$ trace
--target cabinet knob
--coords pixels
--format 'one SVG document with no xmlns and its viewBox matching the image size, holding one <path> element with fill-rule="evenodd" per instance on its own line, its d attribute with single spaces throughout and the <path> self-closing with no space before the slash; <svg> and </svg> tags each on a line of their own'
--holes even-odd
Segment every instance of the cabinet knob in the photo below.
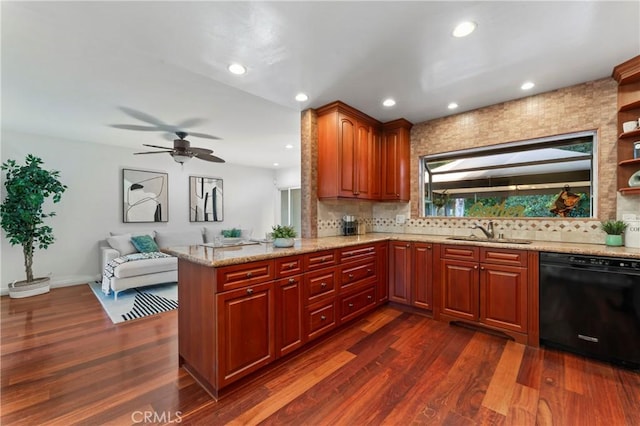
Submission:
<svg viewBox="0 0 640 426">
<path fill-rule="evenodd" d="M 349 303 L 348 305 L 350 308 L 354 306 L 353 303 Z"/>
<path fill-rule="evenodd" d="M 289 264 L 288 267 L 290 269 L 292 269 L 296 266 L 293 264 Z"/>
<path fill-rule="evenodd" d="M 354 275 L 352 274 L 350 274 L 348 275 L 349 279 L 355 278 L 354 277 Z"/>
<path fill-rule="evenodd" d="M 321 258 L 320 259 L 321 264 L 323 261 L 324 263 L 326 259 L 323 257 Z"/>
<path fill-rule="evenodd" d="M 478 266 L 476 265 L 475 264 L 474 269 L 478 269 Z"/>
<path fill-rule="evenodd" d="M 289 280 L 289 284 L 290 283 L 292 284 L 296 282 L 294 278 L 290 278 Z"/>
<path fill-rule="evenodd" d="M 367 298 L 369 300 L 371 300 L 373 297 L 370 295 L 368 295 Z"/>
<path fill-rule="evenodd" d="M 246 291 L 248 295 L 249 293 L 249 295 L 253 294 L 253 290 L 252 288 L 248 288 Z"/>
<path fill-rule="evenodd" d="M 326 320 L 326 316 L 323 315 L 319 318 L 323 321 Z"/>
<path fill-rule="evenodd" d="M 367 269 L 367 273 L 371 273 L 373 271 L 370 269 L 371 268 Z"/>
<path fill-rule="evenodd" d="M 409 242 L 408 244 L 407 242 L 406 247 L 409 248 L 410 246 Z"/>
<path fill-rule="evenodd" d="M 252 276 L 252 272 L 247 272 L 246 276 L 247 278 L 251 278 Z"/>
<path fill-rule="evenodd" d="M 323 282 L 320 284 L 321 288 L 326 288 L 327 286 L 328 285 L 324 282 Z"/>
<path fill-rule="evenodd" d="M 427 246 L 427 249 L 430 250 L 432 249 L 432 246 Z"/>
<path fill-rule="evenodd" d="M 481 270 L 485 270 L 485 267 L 480 267 Z"/>
</svg>

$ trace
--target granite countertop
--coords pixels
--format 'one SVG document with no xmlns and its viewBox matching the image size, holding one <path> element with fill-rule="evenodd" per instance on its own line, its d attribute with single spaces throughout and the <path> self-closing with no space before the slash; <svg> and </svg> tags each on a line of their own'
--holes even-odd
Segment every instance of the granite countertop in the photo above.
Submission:
<svg viewBox="0 0 640 426">
<path fill-rule="evenodd" d="M 533 241 L 529 244 L 503 243 L 476 241 L 450 240 L 447 236 L 412 234 L 370 233 L 365 235 L 343 236 L 303 239 L 296 240 L 294 247 L 288 248 L 274 248 L 271 243 L 263 243 L 232 247 L 211 247 L 199 245 L 193 246 L 174 247 L 163 249 L 164 252 L 195 263 L 207 266 L 218 267 L 288 256 L 375 242 L 392 240 L 418 242 L 443 243 L 455 245 L 468 245 L 538 251 L 545 251 L 576 254 L 618 257 L 633 259 L 640 259 L 640 248 L 618 247 L 608 247 L 604 245 L 541 241 Z"/>
</svg>

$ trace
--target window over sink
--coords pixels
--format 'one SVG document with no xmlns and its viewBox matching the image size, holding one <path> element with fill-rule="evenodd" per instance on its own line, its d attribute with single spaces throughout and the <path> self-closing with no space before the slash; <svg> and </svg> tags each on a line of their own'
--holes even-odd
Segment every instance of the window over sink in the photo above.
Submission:
<svg viewBox="0 0 640 426">
<path fill-rule="evenodd" d="M 442 153 L 420 157 L 421 200 L 422 216 L 528 218 L 555 217 L 587 218 L 596 216 L 597 166 L 597 131 L 586 131 Z"/>
</svg>

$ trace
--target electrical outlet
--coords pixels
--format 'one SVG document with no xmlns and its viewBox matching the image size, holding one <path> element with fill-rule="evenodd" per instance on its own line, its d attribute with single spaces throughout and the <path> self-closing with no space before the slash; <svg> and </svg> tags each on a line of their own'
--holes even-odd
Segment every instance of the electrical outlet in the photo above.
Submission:
<svg viewBox="0 0 640 426">
<path fill-rule="evenodd" d="M 400 214 L 398 215 L 396 215 L 396 223 L 397 225 L 401 225 L 405 223 L 405 216 Z"/>
</svg>

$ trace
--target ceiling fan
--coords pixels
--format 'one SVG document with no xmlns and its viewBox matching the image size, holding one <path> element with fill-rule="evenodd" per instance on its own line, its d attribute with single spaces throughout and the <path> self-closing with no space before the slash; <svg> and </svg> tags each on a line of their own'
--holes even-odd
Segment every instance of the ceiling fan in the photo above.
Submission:
<svg viewBox="0 0 640 426">
<path fill-rule="evenodd" d="M 165 138 L 174 142 L 173 148 L 154 145 L 142 144 L 145 146 L 162 149 L 162 151 L 154 151 L 134 153 L 134 155 L 164 153 L 169 153 L 176 162 L 183 164 L 191 158 L 196 158 L 211 162 L 224 163 L 224 159 L 211 155 L 214 151 L 204 148 L 191 147 L 190 142 L 185 139 L 188 135 L 207 139 L 220 140 L 219 137 L 203 133 L 187 132 L 180 129 L 197 125 L 205 120 L 198 118 L 193 118 L 184 120 L 176 125 L 172 125 L 165 123 L 161 120 L 146 113 L 130 108 L 122 106 L 118 108 L 132 117 L 151 125 L 114 124 L 110 127 L 127 130 L 146 131 L 156 131 L 165 132 Z M 179 139 L 174 139 L 173 134 L 177 135 Z"/>
<path fill-rule="evenodd" d="M 155 145 L 143 144 L 143 146 L 162 149 L 162 151 L 158 151 L 138 152 L 133 154 L 136 155 L 164 153 L 169 153 L 176 162 L 183 164 L 192 158 L 196 158 L 211 162 L 222 163 L 226 162 L 222 158 L 212 155 L 213 150 L 203 148 L 191 147 L 190 142 L 185 139 L 188 135 L 188 133 L 183 131 L 176 131 L 175 133 L 178 137 L 178 139 L 174 139 L 174 145 L 172 149 L 170 148 Z"/>
</svg>

